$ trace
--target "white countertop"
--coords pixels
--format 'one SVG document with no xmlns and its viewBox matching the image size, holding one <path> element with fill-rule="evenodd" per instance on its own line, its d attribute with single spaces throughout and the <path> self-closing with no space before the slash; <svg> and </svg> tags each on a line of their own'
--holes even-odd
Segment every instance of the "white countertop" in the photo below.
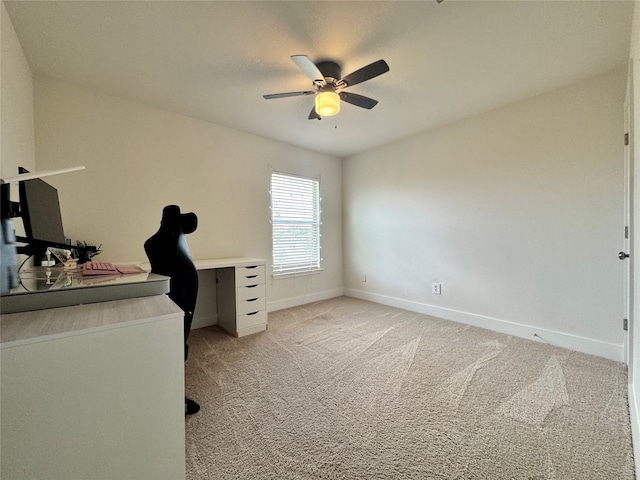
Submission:
<svg viewBox="0 0 640 480">
<path fill-rule="evenodd" d="M 182 310 L 166 295 L 150 296 L 105 302 L 71 306 L 35 311 L 6 314 L 0 315 L 0 349 L 9 348 L 20 345 L 51 340 L 65 336 L 78 335 L 154 321 L 178 314 L 182 316 Z"/>
<path fill-rule="evenodd" d="M 265 260 L 256 258 L 244 257 L 231 257 L 227 258 L 199 259 L 193 260 L 197 270 L 202 270 L 233 267 L 239 267 L 265 264 Z M 147 271 L 151 271 L 151 265 L 148 263 L 141 263 L 139 267 Z"/>
<path fill-rule="evenodd" d="M 193 260 L 197 270 L 213 269 L 217 268 L 238 267 L 261 265 L 265 264 L 265 260 L 256 258 L 238 257 L 231 258 L 225 258 L 209 259 Z"/>
</svg>

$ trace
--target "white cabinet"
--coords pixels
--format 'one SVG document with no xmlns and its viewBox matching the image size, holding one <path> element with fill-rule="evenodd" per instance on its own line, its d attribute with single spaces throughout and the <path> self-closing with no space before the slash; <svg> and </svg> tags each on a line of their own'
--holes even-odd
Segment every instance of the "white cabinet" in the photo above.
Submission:
<svg viewBox="0 0 640 480">
<path fill-rule="evenodd" d="M 262 261 L 253 264 L 216 269 L 217 279 L 218 325 L 234 336 L 239 337 L 266 330 L 267 323 L 265 277 L 265 265 Z"/>
<path fill-rule="evenodd" d="M 176 480 L 185 478 L 184 369 L 183 362 L 183 313 L 167 296 L 155 296 L 4 315 L 0 317 L 2 336 L 0 347 L 2 374 L 0 381 L 1 413 L 1 470 L 3 479 L 63 480 Z"/>
</svg>

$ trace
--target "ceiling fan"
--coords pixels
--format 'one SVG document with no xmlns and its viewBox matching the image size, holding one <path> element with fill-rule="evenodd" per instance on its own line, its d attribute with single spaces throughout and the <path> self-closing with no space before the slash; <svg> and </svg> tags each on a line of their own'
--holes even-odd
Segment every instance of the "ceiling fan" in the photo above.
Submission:
<svg viewBox="0 0 640 480">
<path fill-rule="evenodd" d="M 389 67 L 384 60 L 379 60 L 357 70 L 345 77 L 341 77 L 341 66 L 332 61 L 322 61 L 315 64 L 307 55 L 294 55 L 290 57 L 296 64 L 313 82 L 313 90 L 263 95 L 264 99 L 272 99 L 296 96 L 315 95 L 316 99 L 314 107 L 307 118 L 320 120 L 322 116 L 329 116 L 337 114 L 340 110 L 340 100 L 363 108 L 372 109 L 379 101 L 358 94 L 342 91 L 346 88 L 371 79 L 389 71 Z"/>
</svg>

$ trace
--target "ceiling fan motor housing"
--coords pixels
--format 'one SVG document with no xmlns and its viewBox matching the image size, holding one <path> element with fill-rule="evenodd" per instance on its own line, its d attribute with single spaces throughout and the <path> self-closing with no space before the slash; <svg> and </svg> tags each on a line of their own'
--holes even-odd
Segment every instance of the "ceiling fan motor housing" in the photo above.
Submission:
<svg viewBox="0 0 640 480">
<path fill-rule="evenodd" d="M 332 79 L 336 82 L 341 78 L 341 67 L 337 63 L 330 61 L 321 61 L 316 64 L 317 67 L 323 75 L 327 80 Z"/>
</svg>

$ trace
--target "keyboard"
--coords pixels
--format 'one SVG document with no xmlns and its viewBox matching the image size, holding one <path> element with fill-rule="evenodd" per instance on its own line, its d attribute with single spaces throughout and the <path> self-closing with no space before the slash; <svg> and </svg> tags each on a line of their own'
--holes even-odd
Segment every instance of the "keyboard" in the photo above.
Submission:
<svg viewBox="0 0 640 480">
<path fill-rule="evenodd" d="M 94 262 L 87 262 L 82 265 L 82 271 L 83 275 L 112 275 L 129 274 L 142 273 L 144 271 L 134 266 L 118 266 L 108 262 Z"/>
</svg>

